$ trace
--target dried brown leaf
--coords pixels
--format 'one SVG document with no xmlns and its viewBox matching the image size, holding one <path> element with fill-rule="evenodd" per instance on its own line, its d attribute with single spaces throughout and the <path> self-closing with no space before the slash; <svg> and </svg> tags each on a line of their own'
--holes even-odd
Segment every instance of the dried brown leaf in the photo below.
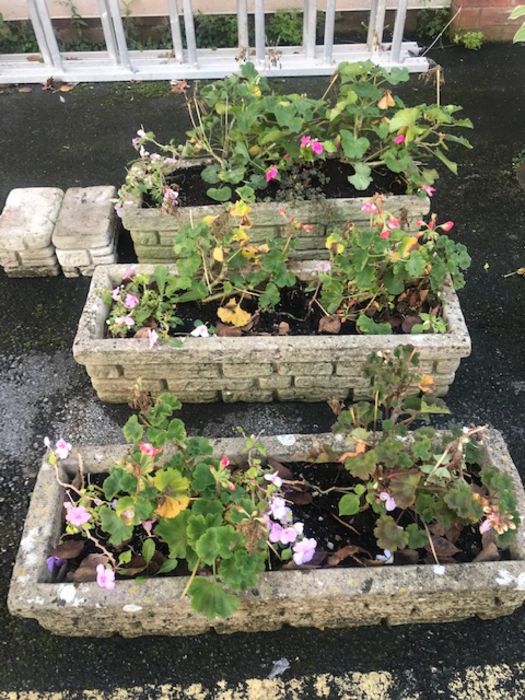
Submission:
<svg viewBox="0 0 525 700">
<path fill-rule="evenodd" d="M 32 92 L 32 88 L 28 86 L 23 86 L 25 87 L 18 88 L 18 92 L 23 94 L 27 94 Z"/>
<path fill-rule="evenodd" d="M 74 85 L 67 83 L 62 83 L 59 88 L 59 91 L 62 92 L 67 93 L 71 91 L 75 88 L 75 85 Z"/>
<path fill-rule="evenodd" d="M 350 557 L 353 557 L 362 550 L 359 546 L 350 544 L 336 551 L 328 557 L 327 562 L 327 566 L 333 567 L 338 566 L 341 562 Z"/>
<path fill-rule="evenodd" d="M 336 398 L 334 397 L 327 400 L 327 404 L 335 416 L 340 416 L 344 408 L 344 403 Z"/>
<path fill-rule="evenodd" d="M 229 326 L 225 324 L 219 322 L 216 326 L 216 335 L 219 337 L 240 337 L 242 334 L 242 329 L 238 327 Z"/>
<path fill-rule="evenodd" d="M 493 542 L 489 542 L 478 554 L 473 560 L 473 562 L 477 562 L 498 561 L 500 558 L 500 554 L 497 545 Z"/>
<path fill-rule="evenodd" d="M 337 334 L 341 331 L 341 318 L 335 314 L 330 316 L 324 316 L 320 318 L 318 329 L 318 333 Z"/>
<path fill-rule="evenodd" d="M 26 60 L 30 62 L 43 62 L 43 59 L 41 55 L 39 54 L 33 54 L 26 56 Z"/>
<path fill-rule="evenodd" d="M 440 560 L 452 557 L 460 551 L 455 545 L 444 537 L 438 536 L 432 536 L 432 542 L 436 555 Z M 426 546 L 427 551 L 431 552 L 432 550 L 428 542 Z"/>
<path fill-rule="evenodd" d="M 277 471 L 278 476 L 282 479 L 287 480 L 293 480 L 294 478 L 293 472 L 287 467 L 278 461 L 271 457 L 268 457 L 267 462 L 269 466 L 273 469 Z"/>
<path fill-rule="evenodd" d="M 282 320 L 279 324 L 278 329 L 278 335 L 280 336 L 284 336 L 288 335 L 290 330 L 290 326 L 287 322 L 283 321 Z"/>
<path fill-rule="evenodd" d="M 82 561 L 80 565 L 72 575 L 71 580 L 76 583 L 88 582 L 96 580 L 96 567 L 100 564 L 106 565 L 108 562 L 108 558 L 106 555 L 98 554 L 88 554 Z"/>
<path fill-rule="evenodd" d="M 76 540 L 70 539 L 62 542 L 49 552 L 49 556 L 54 556 L 63 559 L 75 559 L 80 555 L 84 548 L 85 543 L 81 540 Z"/>
</svg>

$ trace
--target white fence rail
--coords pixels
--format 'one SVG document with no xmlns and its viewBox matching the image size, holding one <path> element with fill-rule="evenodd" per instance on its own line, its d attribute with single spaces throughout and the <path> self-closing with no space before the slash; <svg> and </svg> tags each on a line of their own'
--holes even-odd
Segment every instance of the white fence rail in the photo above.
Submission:
<svg viewBox="0 0 525 700">
<path fill-rule="evenodd" d="M 40 60 L 24 54 L 0 54 L 0 83 L 40 82 L 50 78 L 72 82 L 91 81 L 219 78 L 237 70 L 241 61 L 252 60 L 264 74 L 287 76 L 329 75 L 340 60 L 357 61 L 369 58 L 383 66 L 404 66 L 413 72 L 428 70 L 428 61 L 420 57 L 417 43 L 403 41 L 408 0 L 397 0 L 392 42 L 383 42 L 387 0 L 371 0 L 367 44 L 334 44 L 336 0 L 326 0 L 323 5 L 325 10 L 324 41 L 319 46 L 316 42 L 318 7 L 317 0 L 303 0 L 303 41 L 301 46 L 267 46 L 265 30 L 265 0 L 254 0 L 253 10 L 255 21 L 255 46 L 249 46 L 248 31 L 248 0 L 236 0 L 238 23 L 238 43 L 235 47 L 214 50 L 197 48 L 192 0 L 166 0 L 166 11 L 170 21 L 172 50 L 128 50 L 125 33 L 118 0 L 99 0 L 99 13 L 107 51 L 60 52 L 46 0 L 27 0 L 29 13 L 40 51 Z M 185 48 L 182 39 L 181 16 L 184 24 Z"/>
</svg>

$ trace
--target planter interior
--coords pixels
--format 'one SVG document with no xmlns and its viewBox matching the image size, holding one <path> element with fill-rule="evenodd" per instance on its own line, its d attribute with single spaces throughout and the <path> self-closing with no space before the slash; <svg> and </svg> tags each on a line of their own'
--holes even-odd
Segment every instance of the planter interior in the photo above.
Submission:
<svg viewBox="0 0 525 700">
<path fill-rule="evenodd" d="M 412 344 L 419 352 L 422 372 L 431 373 L 435 378 L 438 395 L 444 395 L 452 382 L 461 359 L 470 354 L 470 339 L 456 293 L 448 283 L 442 293 L 444 316 L 448 326 L 448 333 L 415 335 L 271 336 L 185 338 L 180 349 L 163 342 L 150 349 L 147 339 L 113 339 L 104 337 L 105 322 L 110 309 L 102 302 L 101 292 L 121 282 L 126 265 L 96 267 L 73 347 L 75 360 L 85 366 L 100 400 L 119 403 L 128 401 L 136 381 L 141 378 L 143 387 L 155 395 L 167 390 L 172 391 L 182 402 L 197 403 L 222 400 L 226 402 L 243 401 L 265 402 L 276 400 L 322 401 L 332 397 L 343 399 L 366 397 L 370 392 L 369 381 L 362 371 L 371 352 L 392 350 L 401 345 Z M 137 267 L 140 272 L 153 273 L 154 265 Z M 307 271 L 311 267 L 304 261 L 300 266 Z"/>
<path fill-rule="evenodd" d="M 490 430 L 484 444 L 484 463 L 511 475 L 516 490 L 520 520 L 509 561 L 452 564 L 441 567 L 426 565 L 336 569 L 284 570 L 262 574 L 258 587 L 242 596 L 240 607 L 229 619 L 211 621 L 192 611 L 188 599 L 180 597 L 188 579 L 184 577 L 149 578 L 139 585 L 134 580 L 118 581 L 114 591 L 108 592 L 91 583 L 50 583 L 45 560 L 60 536 L 63 491 L 56 481 L 53 469 L 44 460 L 32 497 L 9 591 L 8 606 L 13 615 L 36 619 L 43 627 L 57 634 L 76 636 L 107 636 L 117 633 L 124 636 L 197 634 L 213 630 L 221 633 L 274 630 L 286 625 L 298 627 L 347 627 L 382 623 L 393 624 L 454 621 L 474 616 L 491 618 L 509 614 L 522 604 L 525 597 L 525 495 L 520 478 L 500 434 Z M 280 461 L 313 461 L 326 446 L 339 453 L 344 451 L 344 442 L 333 434 L 317 435 L 287 435 L 263 438 L 269 454 Z M 86 473 L 106 472 L 125 451 L 124 445 L 79 449 Z M 227 455 L 233 460 L 240 454 L 244 441 L 237 438 L 213 440 L 215 456 Z M 70 459 L 63 463 L 64 475 L 70 477 L 77 465 Z"/>
</svg>

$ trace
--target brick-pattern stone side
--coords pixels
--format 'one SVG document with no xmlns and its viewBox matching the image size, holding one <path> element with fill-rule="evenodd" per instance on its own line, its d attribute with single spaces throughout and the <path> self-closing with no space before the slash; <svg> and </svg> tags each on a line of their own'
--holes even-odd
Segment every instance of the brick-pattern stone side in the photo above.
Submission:
<svg viewBox="0 0 525 700">
<path fill-rule="evenodd" d="M 516 5 L 523 4 L 523 0 L 453 0 L 451 9 L 452 17 L 460 8 L 461 10 L 452 25 L 451 32 L 481 31 L 487 40 L 494 41 L 511 41 L 516 31 L 521 24 L 520 20 L 509 20 L 509 16 Z"/>
<path fill-rule="evenodd" d="M 197 222 L 205 216 L 220 214 L 224 209 L 222 205 L 215 205 L 195 207 L 182 207 L 173 217 L 154 209 L 143 209 L 138 202 L 126 204 L 123 210 L 123 224 L 130 232 L 139 262 L 146 264 L 170 263 L 176 260 L 173 248 L 174 238 L 180 227 L 191 220 Z M 333 225 L 341 225 L 351 220 L 357 223 L 367 223 L 368 217 L 361 209 L 364 198 L 322 200 L 318 202 L 304 202 L 284 207 L 287 213 L 303 223 L 311 225 L 313 230 L 300 232 L 291 258 L 298 260 L 326 259 L 325 239 Z M 284 220 L 280 211 L 283 207 L 283 203 L 260 203 L 254 205 L 250 216 L 254 224 L 250 234 L 254 241 L 280 236 Z M 407 230 L 418 230 L 417 221 L 429 212 L 429 200 L 415 195 L 388 196 L 384 204 L 384 209 L 399 217 Z"/>
<path fill-rule="evenodd" d="M 102 266 L 96 269 L 73 347 L 74 358 L 85 366 L 100 399 L 109 402 L 127 402 L 139 377 L 144 389 L 155 395 L 166 390 L 173 392 L 184 402 L 255 402 L 279 400 L 321 401 L 333 397 L 343 399 L 370 396 L 369 380 L 364 376 L 364 366 L 370 353 L 387 350 L 409 343 L 419 351 L 423 371 L 434 375 L 438 394 L 444 395 L 452 382 L 461 359 L 470 353 L 470 341 L 457 297 L 451 287 L 446 287 L 443 296 L 444 312 L 449 328 L 449 333 L 412 336 L 254 336 L 242 338 L 186 338 L 180 348 L 161 343 L 151 349 L 146 339 L 117 339 L 103 338 L 108 309 L 102 302 L 101 291 L 119 284 L 127 265 Z M 138 266 L 137 271 L 151 274 L 155 266 Z"/>
<path fill-rule="evenodd" d="M 516 491 L 518 516 L 516 538 L 510 548 L 510 560 L 451 564 L 437 569 L 432 565 L 384 567 L 315 569 L 308 571 L 293 570 L 263 573 L 254 589 L 242 594 L 239 608 L 228 619 L 211 621 L 193 611 L 183 592 L 189 581 L 188 576 L 148 577 L 138 586 L 135 581 L 119 581 L 110 595 L 94 583 L 50 583 L 45 559 L 59 539 L 62 526 L 63 492 L 47 459 L 43 461 L 34 490 L 13 572 L 7 606 L 13 615 L 35 619 L 44 627 L 60 635 L 105 637 L 115 633 L 128 637 L 150 634 L 185 635 L 214 631 L 222 633 L 276 630 L 283 626 L 306 627 L 347 627 L 385 623 L 390 624 L 442 622 L 476 616 L 486 619 L 508 614 L 521 605 L 525 597 L 522 581 L 525 576 L 525 495 L 519 475 L 500 434 L 491 430 L 484 439 L 483 464 L 500 470 L 511 478 Z M 345 450 L 344 443 L 335 434 L 289 435 L 262 437 L 268 455 L 285 462 L 310 462 L 328 449 L 338 454 Z M 93 448 L 75 447 L 72 454 L 82 456 L 85 473 L 104 473 L 126 453 L 126 445 Z M 233 462 L 239 460 L 245 440 L 224 438 L 212 441 L 215 456 L 227 455 Z M 76 461 L 72 459 L 60 465 L 64 472 L 62 479 L 70 479 L 78 468 Z M 311 469 L 323 469 L 323 464 L 314 464 Z"/>
</svg>

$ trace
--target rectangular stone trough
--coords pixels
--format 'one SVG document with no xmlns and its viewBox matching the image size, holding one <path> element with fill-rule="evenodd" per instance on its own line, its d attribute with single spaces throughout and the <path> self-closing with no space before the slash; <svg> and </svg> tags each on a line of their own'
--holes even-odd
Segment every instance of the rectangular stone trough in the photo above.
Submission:
<svg viewBox="0 0 525 700">
<path fill-rule="evenodd" d="M 214 630 L 223 633 L 275 630 L 287 625 L 298 627 L 347 627 L 385 623 L 390 625 L 453 621 L 476 616 L 485 619 L 511 614 L 525 600 L 525 496 L 519 475 L 500 434 L 491 430 L 485 440 L 483 462 L 511 475 L 516 489 L 520 522 L 508 561 L 408 566 L 386 565 L 382 567 L 275 571 L 263 574 L 256 588 L 243 595 L 239 609 L 228 619 L 211 621 L 191 610 L 189 600 L 181 597 L 188 577 L 169 577 L 149 578 L 139 584 L 131 580 L 118 581 L 114 591 L 109 592 L 98 587 L 96 583 L 50 583 L 46 563 L 48 552 L 57 544 L 61 530 L 63 491 L 56 481 L 53 469 L 45 462 L 41 467 L 31 501 L 13 573 L 8 599 L 10 614 L 37 620 L 45 628 L 60 635 L 89 636 L 190 635 Z M 331 434 L 315 435 L 286 435 L 263 438 L 270 456 L 282 461 L 312 461 L 327 446 L 339 453 L 344 450 L 343 443 Z M 124 454 L 125 446 L 79 448 L 86 472 L 104 473 Z M 236 438 L 213 440 L 215 456 L 228 455 L 232 461 L 241 453 L 244 440 Z M 63 467 L 62 480 L 71 479 L 76 469 L 74 451 Z"/>
<path fill-rule="evenodd" d="M 363 369 L 369 353 L 394 349 L 410 342 L 420 353 L 422 371 L 432 373 L 435 378 L 438 394 L 443 396 L 447 392 L 462 358 L 470 354 L 470 339 L 456 294 L 449 284 L 443 291 L 443 309 L 449 332 L 441 334 L 364 336 L 354 335 L 269 336 L 185 338 L 181 348 L 163 342 L 150 349 L 147 339 L 113 339 L 104 337 L 105 323 L 109 310 L 101 298 L 101 292 L 120 283 L 127 266 L 114 265 L 96 267 L 73 347 L 73 353 L 77 362 L 85 366 L 100 400 L 117 403 L 128 401 L 137 379 L 141 378 L 143 387 L 154 395 L 167 390 L 175 393 L 182 402 L 240 401 L 265 402 L 276 400 L 321 401 L 333 397 L 342 399 L 363 397 L 369 394 L 369 380 L 364 376 Z M 151 274 L 155 266 L 139 265 L 135 270 Z M 304 262 L 299 265 L 306 271 L 308 263 Z"/>
<path fill-rule="evenodd" d="M 331 198 L 314 201 L 301 201 L 294 204 L 283 202 L 265 202 L 253 204 L 250 216 L 253 226 L 249 233 L 254 239 L 277 235 L 286 221 L 281 211 L 301 222 L 313 226 L 312 231 L 299 231 L 296 251 L 291 252 L 291 257 L 298 259 L 326 258 L 327 254 L 324 242 L 332 227 L 352 221 L 357 224 L 366 224 L 370 216 L 360 208 L 369 197 L 350 198 Z M 217 215 L 224 211 L 224 204 L 214 204 L 199 206 L 181 206 L 174 215 L 167 214 L 159 209 L 142 207 L 142 198 L 125 202 L 123 209 L 123 224 L 130 232 L 139 262 L 144 263 L 175 262 L 176 258 L 173 248 L 174 238 L 181 226 L 190 222 L 198 222 L 206 215 Z M 382 208 L 400 219 L 405 230 L 417 231 L 420 227 L 416 222 L 429 213 L 430 203 L 428 198 L 415 195 L 387 195 Z M 195 165 L 195 161 L 184 161 L 179 170 Z"/>
</svg>

